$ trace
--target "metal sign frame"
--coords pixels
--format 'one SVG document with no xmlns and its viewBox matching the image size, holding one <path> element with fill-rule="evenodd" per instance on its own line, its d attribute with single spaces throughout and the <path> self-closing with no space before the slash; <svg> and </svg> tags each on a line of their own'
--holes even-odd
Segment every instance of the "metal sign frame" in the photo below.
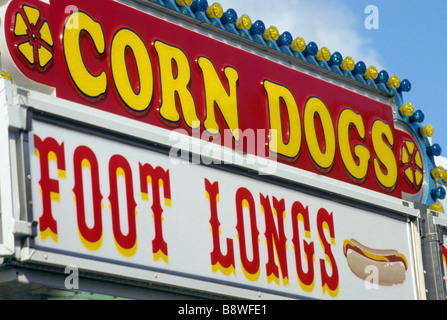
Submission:
<svg viewBox="0 0 447 320">
<path fill-rule="evenodd" d="M 445 238 L 447 234 L 447 219 L 444 214 L 434 211 L 425 208 L 425 212 L 422 208 L 422 220 L 426 230 L 422 232 L 424 259 L 426 266 L 427 299 L 434 300 L 447 300 L 446 264 L 445 249 Z"/>
<path fill-rule="evenodd" d="M 5 277 L 9 280 L 40 284 L 43 275 L 53 272 L 51 283 L 56 287 L 63 289 L 64 272 L 62 266 L 75 265 L 81 268 L 84 290 L 93 290 L 96 281 L 110 285 L 103 293 L 112 294 L 119 288 L 132 298 L 152 297 L 154 290 L 180 294 L 184 297 L 266 299 L 287 298 L 297 298 L 297 296 L 282 295 L 275 292 L 217 282 L 211 283 L 207 280 L 168 273 L 161 269 L 144 270 L 60 253 L 49 250 L 44 251 L 33 248 L 31 239 L 36 235 L 35 224 L 31 219 L 32 201 L 29 179 L 28 134 L 32 129 L 33 119 L 68 124 L 115 139 L 124 140 L 165 153 L 173 146 L 169 130 L 160 128 L 53 97 L 48 94 L 15 86 L 9 80 L 0 78 L 0 100 L 3 104 L 0 110 L 0 167 L 11 170 L 0 170 L 0 202 L 1 214 L 0 255 L 3 259 L 3 265 L 20 271 L 25 276 L 25 280 L 16 273 L 8 273 Z M 239 154 L 225 147 L 213 146 L 218 152 L 213 153 L 213 160 L 220 162 L 225 159 L 233 159 L 233 163 L 226 165 L 224 170 L 258 179 L 269 183 L 283 186 L 397 219 L 406 222 L 411 232 L 411 243 L 413 247 L 417 284 L 416 294 L 419 299 L 444 299 L 446 295 L 440 250 L 442 230 L 447 227 L 443 214 L 427 211 L 425 205 L 403 200 L 302 170 L 292 169 L 285 165 L 248 155 Z M 398 125 L 407 126 L 415 133 L 421 128 L 421 124 L 410 122 L 408 117 L 399 114 L 397 107 L 404 104 L 401 93 L 394 89 L 381 89 L 322 67 L 317 63 L 311 63 L 290 57 L 288 53 L 275 49 L 206 23 L 156 1 L 139 1 L 121 0 L 119 2 L 169 21 L 186 26 L 191 30 L 230 44 L 330 83 L 390 105 L 395 111 L 395 121 Z M 427 205 L 432 202 L 429 191 L 435 184 L 428 171 L 433 167 L 433 158 L 424 154 L 427 179 L 423 186 L 427 196 L 422 201 Z M 194 137 L 188 137 L 188 146 L 192 157 L 201 155 L 196 153 L 204 142 Z M 431 146 L 431 140 L 416 138 L 421 150 Z M 265 174 L 272 165 L 275 169 L 275 175 Z"/>
</svg>

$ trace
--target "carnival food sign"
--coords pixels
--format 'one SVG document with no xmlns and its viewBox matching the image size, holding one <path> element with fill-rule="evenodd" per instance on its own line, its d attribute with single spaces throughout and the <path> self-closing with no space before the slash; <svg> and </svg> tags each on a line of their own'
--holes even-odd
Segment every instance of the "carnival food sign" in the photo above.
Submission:
<svg viewBox="0 0 447 320">
<path fill-rule="evenodd" d="M 147 124 L 171 130 L 182 129 L 187 136 L 199 131 L 199 137 L 217 144 L 228 145 L 235 150 L 274 160 L 291 167 L 304 170 L 399 198 L 411 197 L 419 193 L 424 180 L 423 160 L 418 145 L 410 133 L 397 128 L 391 103 L 361 94 L 311 75 L 297 67 L 274 61 L 157 17 L 151 14 L 113 1 L 102 0 L 52 1 L 48 4 L 41 1 L 30 0 L 26 1 L 10 1 L 3 26 L 11 60 L 18 71 L 15 80 L 24 83 L 29 80 L 53 89 L 58 97 Z M 255 135 L 255 142 L 248 140 L 248 132 L 263 132 Z"/>
<path fill-rule="evenodd" d="M 417 245 L 418 228 L 414 222 L 419 213 L 408 200 L 422 200 L 428 179 L 425 175 L 426 158 L 420 141 L 398 116 L 393 95 L 354 80 L 332 75 L 318 67 L 244 40 L 212 25 L 206 25 L 152 2 L 143 3 L 99 0 L 13 1 L 2 4 L 1 63 L 12 76 L 16 97 L 5 105 L 8 111 L 28 112 L 21 142 L 25 174 L 24 206 L 36 228 L 27 229 L 29 250 L 22 250 L 22 261 L 58 266 L 69 263 L 89 272 L 120 280 L 125 279 L 204 294 L 249 298 L 269 297 L 314 298 L 417 298 L 422 296 L 420 253 Z M 240 159 L 261 161 L 257 163 L 238 163 Z M 205 10 L 209 11 L 220 7 L 214 4 Z M 231 165 L 217 166 L 223 160 Z M 336 200 L 327 196 L 337 192 Z M 408 115 L 405 107 L 399 113 Z"/>
</svg>

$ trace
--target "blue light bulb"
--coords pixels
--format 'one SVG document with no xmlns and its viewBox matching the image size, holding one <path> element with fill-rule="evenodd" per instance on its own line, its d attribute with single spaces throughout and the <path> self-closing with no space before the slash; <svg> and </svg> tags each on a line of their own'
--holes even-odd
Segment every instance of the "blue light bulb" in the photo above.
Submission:
<svg viewBox="0 0 447 320">
<path fill-rule="evenodd" d="M 338 66 L 342 64 L 343 59 L 342 55 L 338 52 L 334 52 L 331 56 L 328 62 L 329 67 L 330 66 L 334 65 L 338 65 Z"/>
<path fill-rule="evenodd" d="M 280 35 L 277 41 L 278 46 L 284 46 L 282 45 L 289 46 L 292 44 L 293 38 L 290 32 L 286 31 Z"/>
<path fill-rule="evenodd" d="M 304 49 L 303 53 L 305 56 L 312 55 L 312 56 L 316 55 L 318 51 L 318 47 L 316 43 L 311 41 L 306 46 L 305 51 Z"/>
<path fill-rule="evenodd" d="M 435 189 L 432 189 L 431 191 L 431 195 L 434 200 L 439 199 L 444 199 L 446 195 L 446 192 L 444 188 L 443 187 L 439 187 Z"/>
<path fill-rule="evenodd" d="M 389 79 L 389 73 L 388 75 L 387 71 L 383 70 L 379 72 L 377 77 L 375 81 L 377 82 L 375 83 L 387 83 Z"/>
<path fill-rule="evenodd" d="M 399 91 L 404 92 L 409 92 L 411 89 L 411 84 L 409 80 L 405 79 L 403 80 L 402 80 L 400 84 Z"/>
<path fill-rule="evenodd" d="M 418 122 L 420 123 L 424 121 L 425 116 L 423 112 L 421 110 L 417 110 L 412 114 L 414 115 L 410 116 L 409 120 L 411 123 Z"/>
<path fill-rule="evenodd" d="M 266 29 L 264 22 L 260 20 L 256 20 L 252 25 L 249 31 L 251 35 L 263 35 L 265 31 L 265 27 Z"/>
<path fill-rule="evenodd" d="M 207 7 L 208 9 L 208 4 L 207 0 L 194 0 L 190 7 L 193 12 L 201 12 L 206 11 Z"/>
<path fill-rule="evenodd" d="M 359 74 L 362 75 L 365 73 L 367 68 L 365 63 L 362 61 L 360 61 L 356 63 L 352 72 L 353 75 Z"/>
<path fill-rule="evenodd" d="M 231 8 L 230 8 L 222 15 L 221 20 L 222 24 L 233 23 L 235 23 L 237 20 L 237 14 L 235 10 Z"/>
<path fill-rule="evenodd" d="M 435 143 L 431 146 L 427 147 L 426 151 L 429 156 L 440 156 L 442 151 L 440 145 Z"/>
</svg>

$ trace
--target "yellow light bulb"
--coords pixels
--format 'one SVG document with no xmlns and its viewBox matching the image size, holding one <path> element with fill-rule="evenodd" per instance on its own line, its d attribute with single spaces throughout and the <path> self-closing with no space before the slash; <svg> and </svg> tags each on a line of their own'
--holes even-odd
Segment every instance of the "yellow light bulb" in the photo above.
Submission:
<svg viewBox="0 0 447 320">
<path fill-rule="evenodd" d="M 413 105 L 411 103 L 407 103 L 399 107 L 399 111 L 402 116 L 411 116 L 413 114 L 414 110 Z"/>
<path fill-rule="evenodd" d="M 269 26 L 271 27 L 267 28 L 263 36 L 265 40 L 272 40 L 276 41 L 279 37 L 279 33 L 278 29 L 274 26 Z"/>
<path fill-rule="evenodd" d="M 434 203 L 428 207 L 428 209 L 439 212 L 443 212 L 443 210 L 442 205 L 438 202 L 436 202 Z"/>
<path fill-rule="evenodd" d="M 387 85 L 388 88 L 398 88 L 400 85 L 400 80 L 398 76 L 396 75 L 392 75 L 389 79 L 386 85 Z"/>
<path fill-rule="evenodd" d="M 377 78 L 378 74 L 378 72 L 375 66 L 372 66 L 368 67 L 364 75 L 365 79 L 373 79 L 373 80 Z"/>
<path fill-rule="evenodd" d="M 12 78 L 9 72 L 5 71 L 0 71 L 0 79 L 6 79 L 12 82 Z"/>
<path fill-rule="evenodd" d="M 420 134 L 424 137 L 432 137 L 434 132 L 433 127 L 429 124 L 428 124 L 423 127 L 420 128 Z"/>
<path fill-rule="evenodd" d="M 176 4 L 182 6 L 190 6 L 192 4 L 193 0 L 176 0 Z"/>
<path fill-rule="evenodd" d="M 348 70 L 352 71 L 354 69 L 355 63 L 353 59 L 353 58 L 348 56 L 348 57 L 345 58 L 340 66 L 341 69 L 344 70 Z"/>
<path fill-rule="evenodd" d="M 305 50 L 306 45 L 305 41 L 302 37 L 298 36 L 300 37 L 295 38 L 290 46 L 293 51 L 301 51 Z"/>
<path fill-rule="evenodd" d="M 216 2 L 214 3 L 206 9 L 206 14 L 208 18 L 221 18 L 223 15 L 223 9 L 221 5 L 218 3 Z"/>
<path fill-rule="evenodd" d="M 243 29 L 247 30 L 250 29 L 252 23 L 250 18 L 247 14 L 243 14 L 242 16 L 238 18 L 235 24 L 236 28 L 239 29 Z"/>
<path fill-rule="evenodd" d="M 439 166 L 438 167 L 432 170 L 431 173 L 432 177 L 435 179 L 439 179 L 443 180 L 447 179 L 447 173 L 443 167 Z"/>
<path fill-rule="evenodd" d="M 331 56 L 330 50 L 326 47 L 322 47 L 317 53 L 316 55 L 316 59 L 319 61 L 329 61 L 329 60 Z"/>
</svg>

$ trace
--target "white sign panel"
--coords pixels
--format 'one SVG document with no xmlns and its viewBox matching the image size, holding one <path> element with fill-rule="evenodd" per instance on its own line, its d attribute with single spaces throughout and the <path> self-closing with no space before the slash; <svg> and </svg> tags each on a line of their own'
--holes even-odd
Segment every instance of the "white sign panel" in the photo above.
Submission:
<svg viewBox="0 0 447 320">
<path fill-rule="evenodd" d="M 38 224 L 38 233 L 34 240 L 34 248 L 95 260 L 149 270 L 161 270 L 167 273 L 214 282 L 298 298 L 339 299 L 417 299 L 417 281 L 410 223 L 244 176 L 216 169 L 210 166 L 181 163 L 179 159 L 129 144 L 36 121 L 30 138 L 33 215 Z M 95 272 L 103 272 L 107 270 L 89 270 Z"/>
</svg>

